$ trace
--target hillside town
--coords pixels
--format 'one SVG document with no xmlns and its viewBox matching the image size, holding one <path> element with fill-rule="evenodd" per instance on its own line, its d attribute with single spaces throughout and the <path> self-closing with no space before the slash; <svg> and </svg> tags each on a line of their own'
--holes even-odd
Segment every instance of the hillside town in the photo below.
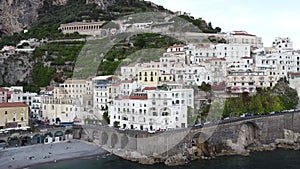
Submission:
<svg viewBox="0 0 300 169">
<path fill-rule="evenodd" d="M 263 47 L 262 38 L 243 31 L 232 31 L 218 36 L 223 36 L 227 43 L 181 44 L 171 45 L 157 61 L 126 64 L 121 67 L 121 74 L 91 77 L 87 79 L 69 79 L 60 85 L 43 88 L 40 93 L 25 92 L 21 86 L 4 87 L 0 89 L 0 112 L 3 117 L 0 124 L 1 132 L 8 128 L 15 128 L 28 127 L 30 119 L 38 120 L 48 125 L 56 125 L 91 124 L 104 125 L 104 120 L 109 121 L 109 126 L 124 129 L 151 131 L 185 128 L 195 123 L 195 121 L 190 121 L 189 117 L 199 113 L 203 104 L 209 104 L 209 99 L 199 92 L 198 87 L 202 85 L 210 85 L 212 90 L 224 98 L 234 97 L 244 93 L 255 94 L 258 88 L 272 88 L 280 78 L 286 78 L 292 80 L 300 76 L 300 53 L 294 50 L 292 40 L 287 37 L 275 39 L 271 47 Z M 18 45 L 34 46 L 35 40 L 23 41 Z M 1 52 L 13 52 L 17 49 L 11 46 L 5 46 Z M 68 30 L 66 27 L 61 29 Z"/>
</svg>

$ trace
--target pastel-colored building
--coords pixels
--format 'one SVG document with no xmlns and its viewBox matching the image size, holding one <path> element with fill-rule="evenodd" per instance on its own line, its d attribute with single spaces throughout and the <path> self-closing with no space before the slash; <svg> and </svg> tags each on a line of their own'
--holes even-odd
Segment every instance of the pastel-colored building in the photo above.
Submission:
<svg viewBox="0 0 300 169">
<path fill-rule="evenodd" d="M 25 104 L 20 102 L 16 102 L 14 103 L 0 103 L 0 117 L 1 115 L 0 122 L 0 128 L 8 128 L 23 127 L 28 126 L 28 119 L 29 121 L 28 114 L 28 105 Z"/>
</svg>

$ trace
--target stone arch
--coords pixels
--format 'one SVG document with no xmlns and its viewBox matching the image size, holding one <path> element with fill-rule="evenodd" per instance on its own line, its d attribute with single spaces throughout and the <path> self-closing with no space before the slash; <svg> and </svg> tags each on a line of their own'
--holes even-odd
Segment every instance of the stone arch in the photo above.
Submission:
<svg viewBox="0 0 300 169">
<path fill-rule="evenodd" d="M 106 132 L 102 132 L 101 137 L 101 145 L 103 145 L 107 144 L 108 138 L 108 134 Z"/>
<path fill-rule="evenodd" d="M 256 144 L 259 142 L 259 128 L 256 123 L 252 122 L 249 121 L 249 122 L 242 123 L 239 128 L 237 142 L 238 144 L 243 146 L 246 147 L 251 145 Z"/>
<path fill-rule="evenodd" d="M 92 139 L 95 140 L 99 140 L 100 138 L 100 133 L 96 130 L 94 130 L 92 134 Z"/>
<path fill-rule="evenodd" d="M 7 145 L 7 141 L 5 140 L 0 140 L 0 148 L 5 148 Z"/>
<path fill-rule="evenodd" d="M 115 148 L 117 143 L 118 143 L 118 138 L 117 134 L 113 133 L 111 136 L 111 147 L 114 148 Z"/>
<path fill-rule="evenodd" d="M 16 147 L 20 146 L 20 139 L 16 136 L 12 137 L 9 137 L 7 142 L 10 148 L 11 147 Z"/>
<path fill-rule="evenodd" d="M 63 131 L 56 131 L 54 135 L 55 137 L 59 137 L 64 135 Z"/>
<path fill-rule="evenodd" d="M 50 132 L 44 134 L 44 138 L 49 137 L 53 137 L 53 134 Z"/>
<path fill-rule="evenodd" d="M 129 140 L 128 136 L 125 134 L 124 133 L 121 137 L 121 148 L 124 149 L 127 145 L 129 141 Z"/>
<path fill-rule="evenodd" d="M 73 138 L 73 130 L 69 129 L 68 128 L 65 132 L 65 139 L 68 140 Z"/>
<path fill-rule="evenodd" d="M 43 136 L 41 134 L 37 134 L 33 136 L 32 140 L 33 144 L 42 144 L 43 142 Z"/>
<path fill-rule="evenodd" d="M 25 146 L 30 145 L 32 144 L 32 140 L 30 136 L 25 136 L 20 138 L 21 142 L 21 146 Z"/>
<path fill-rule="evenodd" d="M 65 132 L 65 135 L 72 134 L 73 134 L 73 131 L 71 129 L 67 129 Z"/>
<path fill-rule="evenodd" d="M 64 137 L 64 132 L 62 131 L 57 131 L 54 133 L 55 141 L 63 141 Z"/>
</svg>

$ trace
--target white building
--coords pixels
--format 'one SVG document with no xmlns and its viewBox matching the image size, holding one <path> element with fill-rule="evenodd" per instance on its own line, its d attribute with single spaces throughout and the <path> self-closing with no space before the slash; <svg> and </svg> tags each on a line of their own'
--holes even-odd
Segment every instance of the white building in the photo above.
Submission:
<svg viewBox="0 0 300 169">
<path fill-rule="evenodd" d="M 23 93 L 23 91 L 15 90 L 14 90 L 15 91 L 11 93 L 11 96 L 9 100 L 8 98 L 8 102 L 22 102 L 28 105 L 29 107 L 29 111 L 32 113 L 33 100 L 34 100 L 33 98 L 39 94 L 35 93 L 31 93 L 29 92 Z M 31 117 L 33 117 L 33 114 L 30 114 Z"/>
<path fill-rule="evenodd" d="M 71 99 L 64 98 L 60 98 L 60 99 L 49 96 L 47 96 L 42 98 L 42 105 L 43 117 L 45 120 L 49 120 L 49 124 L 53 125 L 54 124 L 58 124 L 64 122 L 74 122 L 76 115 L 76 114 L 78 111 L 76 108 L 76 103 Z"/>
<path fill-rule="evenodd" d="M 228 63 L 233 62 L 239 60 L 244 57 L 250 57 L 251 55 L 251 49 L 250 45 L 246 44 L 219 44 L 215 45 L 206 45 L 196 46 L 190 45 L 185 54 L 189 57 L 190 63 L 194 64 L 198 64 L 212 58 L 225 58 Z"/>
<path fill-rule="evenodd" d="M 99 76 L 92 79 L 93 83 L 93 105 L 95 113 L 99 115 L 99 116 L 97 117 L 102 118 L 103 112 L 106 107 L 113 96 L 112 97 L 112 92 L 109 91 L 109 86 L 112 84 L 119 83 L 120 79 L 115 76 L 111 75 L 107 76 Z"/>
<path fill-rule="evenodd" d="M 260 37 L 255 36 L 257 35 L 250 34 L 245 31 L 234 31 L 227 33 L 227 35 L 225 37 L 229 44 L 247 44 L 251 46 L 251 47 L 258 48 L 262 48 L 263 46 L 262 38 Z"/>
<path fill-rule="evenodd" d="M 43 116 L 42 111 L 43 113 L 42 108 L 42 96 L 36 95 L 38 96 L 34 96 L 33 99 L 31 109 L 30 111 L 33 117 L 34 118 L 38 119 L 42 119 Z"/>
<path fill-rule="evenodd" d="M 144 130 L 151 130 L 183 128 L 187 126 L 188 109 L 194 107 L 194 93 L 193 89 L 184 89 L 179 85 L 166 85 L 155 88 L 146 87 L 142 92 L 135 92 L 128 96 L 124 97 L 120 99 L 115 99 L 109 106 L 109 113 L 111 125 L 112 126 L 131 129 Z M 177 88 L 180 87 L 181 89 Z"/>
<path fill-rule="evenodd" d="M 280 50 L 281 52 L 281 50 L 284 51 L 289 51 L 293 50 L 293 43 L 290 39 L 289 37 L 283 37 L 285 38 L 279 37 L 275 38 L 275 39 L 272 44 L 272 48 L 273 47 Z"/>
</svg>

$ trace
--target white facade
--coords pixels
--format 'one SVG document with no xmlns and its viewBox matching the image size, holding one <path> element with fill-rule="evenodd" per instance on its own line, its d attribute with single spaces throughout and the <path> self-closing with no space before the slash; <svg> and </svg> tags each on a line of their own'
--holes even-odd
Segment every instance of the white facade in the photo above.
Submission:
<svg viewBox="0 0 300 169">
<path fill-rule="evenodd" d="M 42 119 L 43 114 L 42 113 L 42 96 L 34 96 L 33 99 L 31 110 L 30 110 L 33 117 L 38 119 Z"/>
<path fill-rule="evenodd" d="M 133 93 L 129 96 L 121 99 L 115 99 L 109 106 L 109 114 L 110 118 L 111 126 L 120 127 L 126 129 L 131 129 L 152 131 L 153 130 L 183 128 L 187 126 L 188 107 L 194 108 L 194 93 L 193 89 L 175 89 L 176 87 L 173 90 L 171 86 L 162 86 L 157 88 L 154 90 L 148 90 L 141 92 L 137 92 Z"/>
<path fill-rule="evenodd" d="M 262 38 L 255 35 L 250 34 L 245 31 L 233 31 L 226 34 L 225 39 L 229 42 L 227 43 L 234 44 L 247 44 L 251 46 L 252 47 L 258 48 L 262 48 L 263 46 Z"/>
<path fill-rule="evenodd" d="M 114 76 L 110 75 L 111 76 L 99 76 L 92 79 L 93 83 L 93 102 L 94 112 L 95 110 L 96 114 L 99 114 L 98 118 L 102 118 L 102 115 L 104 110 L 108 104 L 112 97 L 112 93 L 110 92 L 109 91 L 109 86 L 112 84 L 118 83 L 120 79 Z"/>
<path fill-rule="evenodd" d="M 215 58 L 226 58 L 227 63 L 228 62 L 233 62 L 237 60 L 239 60 L 244 57 L 250 57 L 251 55 L 251 49 L 250 45 L 246 44 L 216 44 L 218 45 L 200 46 L 190 46 L 186 53 L 189 58 L 191 64 L 198 64 L 208 59 Z"/>
<path fill-rule="evenodd" d="M 293 43 L 290 39 L 289 37 L 283 37 L 285 38 L 278 37 L 276 38 L 275 39 L 272 44 L 272 47 L 276 48 L 276 49 L 285 51 L 289 51 L 293 50 Z"/>
<path fill-rule="evenodd" d="M 43 118 L 49 120 L 50 123 L 48 124 L 58 124 L 61 122 L 74 122 L 75 117 L 78 110 L 77 110 L 75 105 L 77 105 L 71 99 L 63 98 L 65 99 L 60 99 L 47 96 L 42 98 L 42 104 Z"/>
<path fill-rule="evenodd" d="M 33 98 L 39 94 L 35 93 L 30 93 L 28 92 L 24 93 L 21 91 L 14 90 L 16 91 L 12 92 L 11 97 L 12 98 L 8 99 L 8 102 L 22 102 L 28 105 L 29 107 L 30 112 L 32 112 L 31 109 L 32 111 L 33 101 L 34 99 Z M 32 117 L 32 114 L 31 115 Z"/>
</svg>

